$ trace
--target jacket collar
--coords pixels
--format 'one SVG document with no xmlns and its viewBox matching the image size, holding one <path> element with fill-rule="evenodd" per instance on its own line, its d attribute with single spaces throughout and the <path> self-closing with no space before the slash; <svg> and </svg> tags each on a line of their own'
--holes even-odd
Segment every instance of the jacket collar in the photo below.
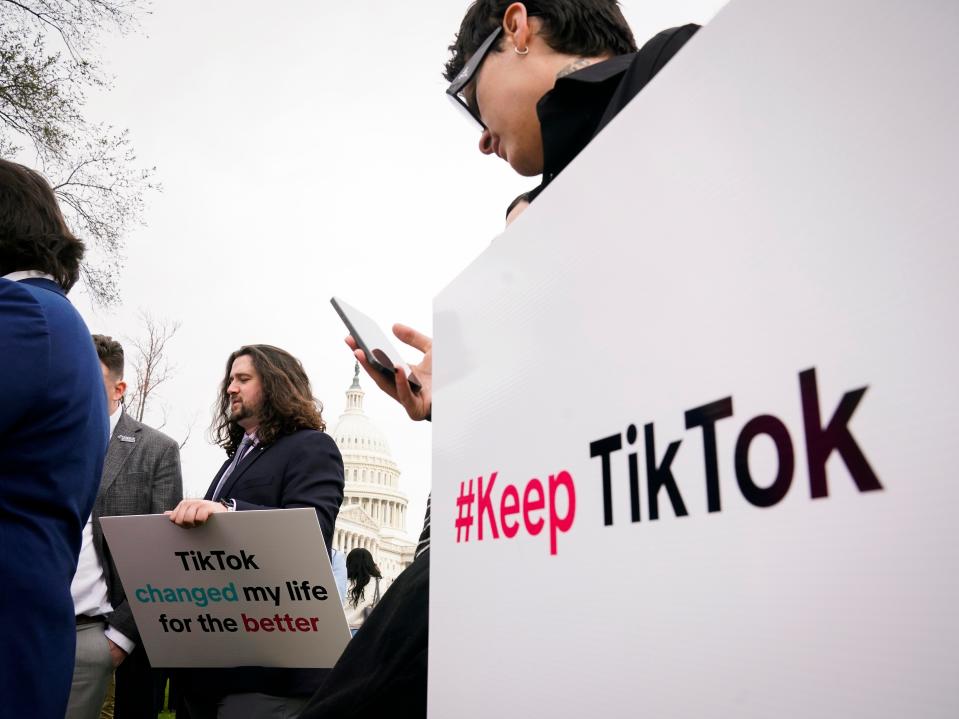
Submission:
<svg viewBox="0 0 959 719">
<path fill-rule="evenodd" d="M 51 279 L 47 279 L 44 277 L 32 277 L 20 280 L 19 282 L 48 290 L 65 297 L 66 293 L 61 286 Z"/>
<path fill-rule="evenodd" d="M 114 482 L 127 461 L 134 451 L 137 445 L 142 427 L 123 411 L 108 445 L 101 482 L 100 493 L 106 492 Z"/>
<path fill-rule="evenodd" d="M 228 478 L 218 494 L 220 498 L 228 497 L 234 486 L 243 475 L 259 458 L 273 444 L 268 444 L 260 443 L 251 448 L 243 458 Z M 208 490 L 206 497 L 208 499 L 212 498 L 212 494 L 220 478 L 232 461 L 232 458 L 226 461 L 217 474 Z"/>
</svg>

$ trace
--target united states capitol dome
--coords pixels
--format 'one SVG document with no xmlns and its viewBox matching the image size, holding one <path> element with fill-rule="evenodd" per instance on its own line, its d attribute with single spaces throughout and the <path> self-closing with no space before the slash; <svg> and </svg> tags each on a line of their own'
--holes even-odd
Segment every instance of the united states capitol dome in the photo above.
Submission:
<svg viewBox="0 0 959 719">
<path fill-rule="evenodd" d="M 392 462 L 391 450 L 385 437 L 368 416 L 363 412 L 362 401 L 364 393 L 359 384 L 358 374 L 347 392 L 347 405 L 344 413 L 339 419 L 331 434 L 345 458 L 346 453 L 374 454 Z"/>
<path fill-rule="evenodd" d="M 346 407 L 331 433 L 343 457 L 345 478 L 344 499 L 341 511 L 344 520 L 349 519 L 372 529 L 374 524 L 384 536 L 396 537 L 405 536 L 407 497 L 398 488 L 400 471 L 393 459 L 389 445 L 383 433 L 365 413 L 363 407 L 364 392 L 360 385 L 359 367 L 357 363 L 352 384 L 346 392 Z"/>
</svg>

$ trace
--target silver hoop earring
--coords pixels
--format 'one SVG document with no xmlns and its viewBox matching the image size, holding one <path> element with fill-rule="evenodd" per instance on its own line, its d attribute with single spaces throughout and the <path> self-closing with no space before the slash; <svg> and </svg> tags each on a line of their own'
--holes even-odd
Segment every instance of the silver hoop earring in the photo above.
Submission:
<svg viewBox="0 0 959 719">
<path fill-rule="evenodd" d="M 514 45 L 514 52 L 519 55 L 524 56 L 528 54 L 529 50 L 528 45 L 524 50 L 520 51 L 517 46 Z"/>
</svg>

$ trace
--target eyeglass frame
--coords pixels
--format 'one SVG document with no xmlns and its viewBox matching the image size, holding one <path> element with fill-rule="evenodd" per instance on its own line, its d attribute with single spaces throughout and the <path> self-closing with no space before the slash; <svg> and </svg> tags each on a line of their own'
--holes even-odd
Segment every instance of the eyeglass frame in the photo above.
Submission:
<svg viewBox="0 0 959 719">
<path fill-rule="evenodd" d="M 502 25 L 498 25 L 484 41 L 466 63 L 445 92 L 456 107 L 465 112 L 471 120 L 475 120 L 482 130 L 487 130 L 486 126 L 479 115 L 478 109 L 475 111 L 461 94 L 464 87 L 473 81 L 483 61 L 503 30 Z"/>
</svg>

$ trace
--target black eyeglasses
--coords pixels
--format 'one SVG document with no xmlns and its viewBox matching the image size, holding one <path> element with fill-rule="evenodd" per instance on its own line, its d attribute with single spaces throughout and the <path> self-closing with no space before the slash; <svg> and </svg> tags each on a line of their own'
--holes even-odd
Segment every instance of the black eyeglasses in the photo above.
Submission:
<svg viewBox="0 0 959 719">
<path fill-rule="evenodd" d="M 470 120 L 477 122 L 484 131 L 486 127 L 481 118 L 477 107 L 469 102 L 464 92 L 464 88 L 473 80 L 487 54 L 502 30 L 502 26 L 498 26 L 486 39 L 468 61 L 450 85 L 446 92 L 455 106 L 466 113 Z"/>
</svg>

